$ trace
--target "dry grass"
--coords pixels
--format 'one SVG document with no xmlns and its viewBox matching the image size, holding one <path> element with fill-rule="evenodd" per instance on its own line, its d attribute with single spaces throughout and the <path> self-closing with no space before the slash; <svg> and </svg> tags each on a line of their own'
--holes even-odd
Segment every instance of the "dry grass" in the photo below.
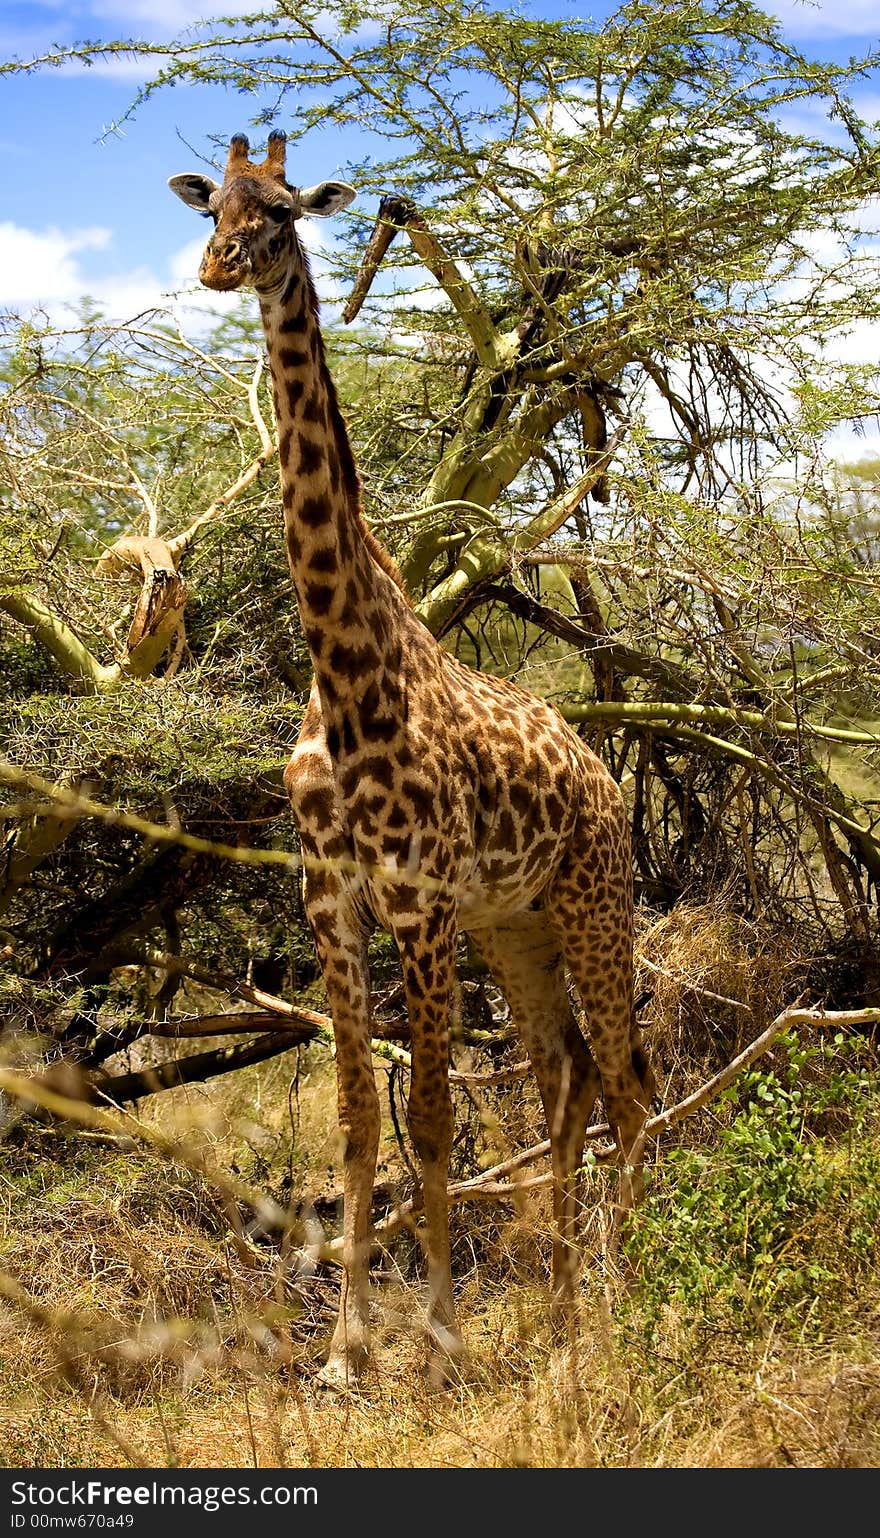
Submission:
<svg viewBox="0 0 880 1538">
<path fill-rule="evenodd" d="M 703 1318 L 659 1296 L 649 1275 L 627 1290 L 605 1267 L 600 1198 L 610 1177 L 594 1171 L 584 1225 L 584 1264 L 576 1327 L 565 1342 L 553 1337 L 547 1315 L 550 1236 L 547 1193 L 522 1193 L 514 1208 L 482 1203 L 453 1213 L 454 1266 L 469 1357 L 461 1383 L 441 1394 L 431 1389 L 424 1370 L 419 1243 L 404 1232 L 374 1269 L 376 1362 L 356 1394 L 341 1397 L 320 1387 L 314 1376 L 333 1325 L 339 1273 L 285 1266 L 277 1247 L 216 1195 L 208 1171 L 213 1163 L 285 1201 L 308 1194 L 331 1223 L 336 1181 L 333 1063 L 313 1049 L 298 1064 L 292 1054 L 206 1086 L 155 1097 L 141 1112 L 145 1123 L 185 1131 L 200 1146 L 208 1174 L 183 1169 L 130 1142 L 22 1124 L 5 1145 L 0 1189 L 0 1465 L 15 1467 L 669 1467 L 877 1467 L 880 1460 L 880 1298 L 855 1264 L 830 1327 L 800 1326 L 797 1314 Z M 686 1091 L 757 1030 L 786 994 L 786 974 L 716 909 L 698 909 L 656 923 L 639 937 L 638 962 L 653 994 L 644 1016 L 654 1056 L 674 1092 Z M 458 1092 L 459 1175 L 544 1135 L 531 1084 L 489 1093 Z M 407 1177 L 386 1099 L 380 1174 L 392 1190 L 405 1192 Z M 688 1123 L 687 1137 L 710 1151 L 719 1122 Z M 834 1136 L 847 1137 L 844 1114 L 828 1121 Z M 834 1250 L 836 1231 L 821 1235 L 822 1248 Z M 840 1239 L 840 1271 L 849 1263 Z"/>
<path fill-rule="evenodd" d="M 432 1390 L 425 1375 L 418 1282 L 388 1261 L 376 1278 L 376 1365 L 358 1392 L 346 1399 L 321 1388 L 313 1377 L 331 1326 L 337 1283 L 334 1276 L 303 1278 L 297 1290 L 284 1285 L 277 1255 L 267 1247 L 243 1261 L 202 1185 L 138 1154 L 127 1186 L 88 1182 L 83 1194 L 53 1201 L 51 1183 L 26 1224 L 7 1209 L 2 1242 L 2 1271 L 19 1278 L 39 1313 L 6 1303 L 0 1340 L 0 1459 L 4 1466 L 409 1467 L 566 1467 L 877 1466 L 880 1449 L 880 1353 L 875 1331 L 846 1339 L 844 1320 L 835 1344 L 805 1345 L 780 1337 L 708 1339 L 704 1323 L 668 1313 L 661 1338 L 645 1349 L 633 1308 L 615 1282 L 603 1286 L 601 1255 L 587 1254 L 578 1325 L 568 1343 L 552 1338 L 547 1318 L 547 1223 L 536 1203 L 485 1227 L 458 1297 L 470 1354 L 462 1383 L 442 1394 Z M 62 1152 L 57 1135 L 46 1149 L 44 1175 Z M 460 1215 L 457 1254 L 465 1248 L 464 1225 L 476 1219 Z M 114 1151 L 93 1145 L 96 1164 Z"/>
<path fill-rule="evenodd" d="M 3 1332 L 0 1453 L 6 1466 L 403 1467 L 778 1467 L 877 1466 L 880 1365 L 876 1352 L 842 1360 L 834 1350 L 728 1342 L 708 1356 L 697 1329 L 679 1324 L 667 1333 L 662 1354 L 643 1361 L 612 1319 L 603 1290 L 585 1286 L 578 1331 L 568 1346 L 551 1340 L 546 1321 L 546 1288 L 536 1282 L 502 1286 L 478 1274 L 464 1284 L 460 1301 L 471 1351 L 465 1380 L 444 1394 L 430 1390 L 422 1369 L 422 1347 L 412 1327 L 419 1306 L 416 1291 L 406 1284 L 382 1287 L 376 1367 L 357 1394 L 342 1398 L 318 1387 L 309 1372 L 320 1330 L 271 1306 L 274 1267 L 248 1274 L 219 1249 L 213 1257 L 180 1227 L 147 1229 L 147 1246 L 162 1241 L 154 1269 L 145 1270 L 125 1219 L 106 1223 L 87 1247 L 79 1234 L 56 1225 L 56 1255 L 47 1280 L 45 1249 L 39 1244 L 43 1301 L 82 1308 L 77 1338 L 32 1324 Z M 167 1266 L 177 1270 L 178 1297 L 187 1309 L 159 1326 L 154 1309 Z M 85 1309 L 100 1279 L 107 1293 L 104 1307 Z M 78 1381 L 65 1369 L 64 1353 L 73 1355 Z"/>
<path fill-rule="evenodd" d="M 798 994 L 805 961 L 793 956 L 790 948 L 733 914 L 720 902 L 702 905 L 681 903 L 664 916 L 640 915 L 635 951 L 637 990 L 651 993 L 643 1014 L 651 1050 L 664 1075 L 667 1089 L 686 1092 L 730 1058 L 755 1036 Z"/>
</svg>

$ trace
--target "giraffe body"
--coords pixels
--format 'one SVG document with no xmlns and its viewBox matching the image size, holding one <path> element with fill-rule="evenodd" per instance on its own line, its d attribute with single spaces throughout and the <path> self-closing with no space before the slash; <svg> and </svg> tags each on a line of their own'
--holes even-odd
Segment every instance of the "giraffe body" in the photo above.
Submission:
<svg viewBox="0 0 880 1538">
<path fill-rule="evenodd" d="M 284 181 L 284 137 L 272 134 L 266 161 L 255 167 L 245 139 L 233 138 L 223 186 L 201 176 L 174 177 L 170 185 L 184 200 L 216 219 L 199 275 L 210 288 L 255 287 L 258 293 L 273 377 L 287 548 L 293 584 L 314 669 L 313 688 L 285 782 L 302 841 L 305 901 L 334 1020 L 340 1127 L 344 1138 L 344 1285 L 325 1377 L 347 1383 L 363 1368 L 369 1349 L 368 1254 L 380 1114 L 372 1060 L 367 938 L 375 922 L 392 933 L 400 954 L 413 1043 L 408 1125 L 421 1164 L 428 1258 L 427 1323 L 440 1369 L 460 1351 L 449 1261 L 447 1169 L 453 1131 L 448 1061 L 457 936 L 470 932 L 509 1001 L 536 1074 L 551 1136 L 556 1232 L 553 1267 L 555 1297 L 570 1297 L 575 1266 L 576 1177 L 586 1129 L 600 1087 L 621 1156 L 619 1207 L 624 1211 L 639 1192 L 643 1126 L 652 1084 L 632 1010 L 632 890 L 628 822 L 620 791 L 603 765 L 547 702 L 506 681 L 472 671 L 444 651 L 413 612 L 392 561 L 361 520 L 357 472 L 327 366 L 307 264 L 293 227 L 300 212 L 332 213 L 354 194 L 341 183 L 326 183 L 302 193 Z M 566 967 L 586 1011 L 589 1045 L 571 1009 Z"/>
</svg>

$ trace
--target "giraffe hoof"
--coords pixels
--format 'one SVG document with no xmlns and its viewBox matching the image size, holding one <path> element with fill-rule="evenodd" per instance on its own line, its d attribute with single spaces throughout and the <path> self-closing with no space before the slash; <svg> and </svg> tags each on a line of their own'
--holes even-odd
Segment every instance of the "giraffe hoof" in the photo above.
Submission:
<svg viewBox="0 0 880 1538">
<path fill-rule="evenodd" d="M 339 1394 L 353 1393 L 357 1390 L 366 1369 L 368 1360 L 366 1352 L 332 1353 L 315 1376 L 318 1384 Z"/>
<path fill-rule="evenodd" d="M 465 1376 L 466 1355 L 463 1342 L 458 1334 L 446 1326 L 432 1322 L 428 1336 L 430 1347 L 427 1373 L 429 1386 L 433 1389 L 444 1390 L 461 1385 Z"/>
<path fill-rule="evenodd" d="M 427 1372 L 428 1387 L 433 1391 L 444 1392 L 461 1386 L 465 1380 L 465 1363 L 462 1356 L 451 1357 L 445 1353 L 434 1353 L 429 1360 Z"/>
</svg>

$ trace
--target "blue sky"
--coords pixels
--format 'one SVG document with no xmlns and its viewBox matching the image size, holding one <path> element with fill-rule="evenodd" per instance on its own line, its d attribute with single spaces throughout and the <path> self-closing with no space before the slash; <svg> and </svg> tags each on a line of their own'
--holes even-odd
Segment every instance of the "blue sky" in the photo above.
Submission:
<svg viewBox="0 0 880 1538">
<path fill-rule="evenodd" d="M 53 71 L 0 79 L 0 137 L 5 175 L 0 223 L 0 311 L 46 308 L 53 317 L 88 292 L 118 319 L 126 318 L 170 292 L 193 285 L 206 230 L 165 188 L 168 175 L 198 166 L 194 150 L 206 150 L 209 135 L 226 136 L 247 127 L 247 103 L 234 93 L 205 86 L 159 92 L 118 134 L 105 131 L 127 108 L 143 75 L 143 65 L 116 59 L 85 70 Z M 198 20 L 236 7 L 201 0 L 0 0 L 0 56 L 26 58 L 57 44 L 131 36 L 167 41 Z M 877 44 L 880 35 L 877 0 L 770 0 L 792 40 L 819 57 L 843 59 Z M 353 147 L 330 130 L 321 136 L 322 162 L 291 168 L 303 183 L 345 173 L 345 157 Z M 531 10 L 544 15 L 607 15 L 611 5 L 532 0 Z M 880 79 L 865 87 L 869 117 L 880 118 Z"/>
</svg>

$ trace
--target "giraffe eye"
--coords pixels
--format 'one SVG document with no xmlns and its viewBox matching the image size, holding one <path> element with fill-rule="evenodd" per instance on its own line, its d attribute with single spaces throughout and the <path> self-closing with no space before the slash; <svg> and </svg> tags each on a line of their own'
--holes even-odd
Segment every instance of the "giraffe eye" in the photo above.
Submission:
<svg viewBox="0 0 880 1538">
<path fill-rule="evenodd" d="M 291 214 L 292 210 L 289 205 L 281 203 L 267 205 L 267 212 L 270 218 L 280 225 L 288 220 Z"/>
</svg>

